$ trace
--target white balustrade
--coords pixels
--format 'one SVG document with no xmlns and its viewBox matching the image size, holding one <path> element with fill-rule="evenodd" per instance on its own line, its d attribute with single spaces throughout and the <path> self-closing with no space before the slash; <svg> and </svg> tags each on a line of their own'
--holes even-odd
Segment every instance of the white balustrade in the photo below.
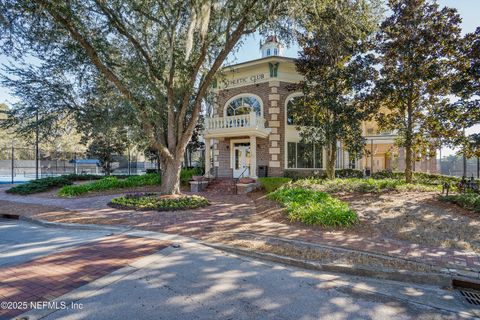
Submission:
<svg viewBox="0 0 480 320">
<path fill-rule="evenodd" d="M 246 128 L 244 129 L 254 128 L 263 129 L 265 124 L 265 120 L 261 117 L 258 116 L 253 112 L 249 114 L 231 116 L 221 117 L 205 118 L 205 130 L 208 131 L 223 129 L 238 128 Z"/>
</svg>

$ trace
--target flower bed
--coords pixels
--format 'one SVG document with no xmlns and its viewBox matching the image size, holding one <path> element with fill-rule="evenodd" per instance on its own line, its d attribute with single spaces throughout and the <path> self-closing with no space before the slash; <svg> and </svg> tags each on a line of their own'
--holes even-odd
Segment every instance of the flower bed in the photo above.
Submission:
<svg viewBox="0 0 480 320">
<path fill-rule="evenodd" d="M 146 210 L 167 211 L 193 209 L 203 207 L 210 204 L 206 198 L 195 195 L 190 196 L 184 195 L 160 195 L 152 193 L 146 193 L 142 194 L 138 194 L 126 195 L 118 198 L 114 198 L 108 205 L 115 208 L 123 209 Z"/>
</svg>

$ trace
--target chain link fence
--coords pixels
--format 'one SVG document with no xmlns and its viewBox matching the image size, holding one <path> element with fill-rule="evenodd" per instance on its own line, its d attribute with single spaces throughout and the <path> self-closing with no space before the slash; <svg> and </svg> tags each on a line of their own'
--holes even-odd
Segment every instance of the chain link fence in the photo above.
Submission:
<svg viewBox="0 0 480 320">
<path fill-rule="evenodd" d="M 84 153 L 66 152 L 52 152 L 39 150 L 39 156 L 37 162 L 34 148 L 13 147 L 7 148 L 4 147 L 0 149 L 0 184 L 25 182 L 33 179 L 70 174 L 89 174 L 104 175 L 103 170 L 98 160 L 94 159 L 89 159 Z M 143 154 L 135 152 L 127 152 L 129 153 L 118 155 L 114 155 L 112 165 L 113 175 L 136 175 L 143 174 L 149 169 L 156 169 L 157 165 L 155 161 L 146 160 Z"/>
</svg>

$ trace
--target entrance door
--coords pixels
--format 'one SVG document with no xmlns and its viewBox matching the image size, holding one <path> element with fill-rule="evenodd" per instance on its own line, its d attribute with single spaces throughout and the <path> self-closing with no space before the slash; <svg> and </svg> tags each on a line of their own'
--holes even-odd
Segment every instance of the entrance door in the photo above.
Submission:
<svg viewBox="0 0 480 320">
<path fill-rule="evenodd" d="M 250 143 L 234 143 L 234 163 L 233 174 L 234 178 L 239 178 L 240 176 L 245 177 L 249 177 L 250 173 Z"/>
</svg>

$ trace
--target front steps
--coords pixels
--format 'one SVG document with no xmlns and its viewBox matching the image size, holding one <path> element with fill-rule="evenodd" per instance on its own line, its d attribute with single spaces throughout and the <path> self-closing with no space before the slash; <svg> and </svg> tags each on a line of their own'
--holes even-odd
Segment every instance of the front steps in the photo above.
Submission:
<svg viewBox="0 0 480 320">
<path fill-rule="evenodd" d="M 235 182 L 233 179 L 229 178 L 216 178 L 209 183 L 205 190 L 206 191 L 210 193 L 217 194 L 235 194 L 236 192 L 236 187 Z"/>
</svg>

